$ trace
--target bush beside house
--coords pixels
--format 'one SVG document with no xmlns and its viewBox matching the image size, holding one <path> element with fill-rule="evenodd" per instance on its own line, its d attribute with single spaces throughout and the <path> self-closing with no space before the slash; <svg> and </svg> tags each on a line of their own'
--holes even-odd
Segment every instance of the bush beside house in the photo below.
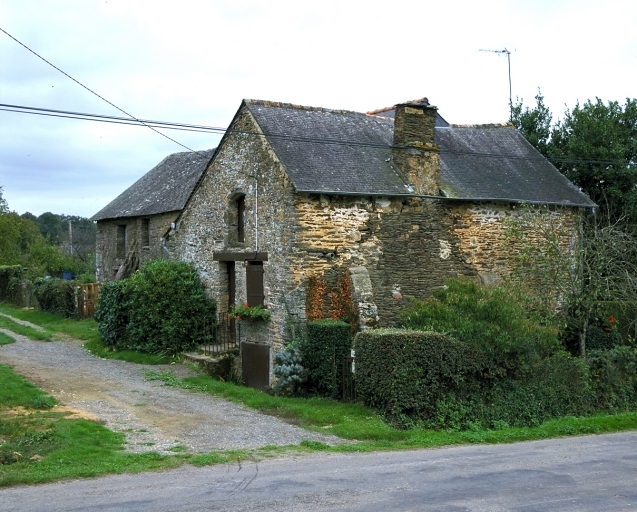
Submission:
<svg viewBox="0 0 637 512">
<path fill-rule="evenodd" d="M 39 278 L 34 281 L 34 294 L 41 310 L 68 318 L 76 316 L 75 290 L 77 282 L 55 278 Z"/>
<path fill-rule="evenodd" d="M 204 343 L 207 329 L 213 327 L 216 316 L 216 305 L 206 294 L 196 271 L 192 265 L 182 262 L 172 262 L 164 260 L 155 260 L 148 263 L 131 277 L 121 281 L 104 283 L 101 290 L 95 318 L 104 344 L 118 350 L 128 349 L 146 353 L 176 354 L 198 347 Z"/>
<path fill-rule="evenodd" d="M 303 388 L 309 393 L 337 398 L 342 391 L 342 366 L 343 358 L 349 356 L 352 345 L 352 334 L 351 327 L 347 322 L 324 319 L 311 322 L 307 324 L 307 338 L 301 343 L 300 350 L 302 357 L 302 364 L 306 371 L 306 381 Z"/>
<path fill-rule="evenodd" d="M 597 412 L 617 412 L 637 409 L 637 348 L 631 343 L 600 345 L 600 350 L 591 350 L 587 361 L 569 354 L 559 340 L 556 325 L 534 317 L 531 309 L 525 307 L 523 299 L 516 298 L 516 290 L 502 286 L 480 287 L 468 281 L 448 281 L 445 288 L 436 291 L 433 297 L 425 301 L 417 301 L 402 315 L 407 330 L 364 331 L 356 336 L 356 384 L 358 396 L 393 423 L 402 427 L 418 424 L 428 428 L 443 429 L 501 428 L 508 426 L 536 426 L 549 419 L 572 415 L 586 415 Z"/>
</svg>

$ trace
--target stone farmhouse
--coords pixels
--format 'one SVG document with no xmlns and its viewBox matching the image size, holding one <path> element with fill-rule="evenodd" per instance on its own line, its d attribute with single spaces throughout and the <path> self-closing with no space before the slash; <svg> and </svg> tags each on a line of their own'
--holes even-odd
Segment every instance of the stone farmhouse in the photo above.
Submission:
<svg viewBox="0 0 637 512">
<path fill-rule="evenodd" d="M 96 277 L 99 282 L 109 281 L 133 271 L 148 260 L 167 256 L 161 239 L 183 209 L 193 189 L 205 170 L 214 150 L 209 150 L 195 153 L 186 152 L 171 154 L 90 219 L 97 222 L 96 259 Z"/>
<path fill-rule="evenodd" d="M 113 279 L 128 253 L 137 252 L 140 261 L 161 256 L 192 262 L 221 312 L 233 304 L 263 305 L 271 311 L 271 320 L 251 332 L 252 340 L 277 349 L 295 335 L 293 326 L 302 325 L 308 317 L 329 316 L 344 288 L 360 328 L 396 325 L 398 314 L 414 298 L 425 298 L 447 278 L 464 276 L 492 283 L 512 272 L 514 248 L 506 235 L 505 220 L 518 214 L 520 204 L 544 205 L 548 215 L 558 216 L 567 228 L 564 243 L 575 244 L 581 212 L 596 205 L 552 166 L 510 125 L 449 125 L 425 98 L 366 113 L 244 99 L 218 147 L 205 153 L 173 154 L 92 218 L 98 222 L 98 279 Z"/>
</svg>

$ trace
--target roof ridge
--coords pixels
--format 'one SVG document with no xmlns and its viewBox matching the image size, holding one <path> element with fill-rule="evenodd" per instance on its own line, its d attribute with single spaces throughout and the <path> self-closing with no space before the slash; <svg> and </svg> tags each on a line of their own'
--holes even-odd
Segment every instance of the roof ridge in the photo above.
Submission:
<svg viewBox="0 0 637 512">
<path fill-rule="evenodd" d="M 501 128 L 505 127 L 514 128 L 516 127 L 510 122 L 506 122 L 502 123 L 495 123 L 473 124 L 455 124 L 451 123 L 448 128 Z"/>
<path fill-rule="evenodd" d="M 245 99 L 243 100 L 246 104 L 253 105 L 261 105 L 265 107 L 286 108 L 290 108 L 299 110 L 323 112 L 341 114 L 349 114 L 366 115 L 366 113 L 342 109 L 333 109 L 321 107 L 313 107 L 290 103 L 253 99 Z"/>
</svg>

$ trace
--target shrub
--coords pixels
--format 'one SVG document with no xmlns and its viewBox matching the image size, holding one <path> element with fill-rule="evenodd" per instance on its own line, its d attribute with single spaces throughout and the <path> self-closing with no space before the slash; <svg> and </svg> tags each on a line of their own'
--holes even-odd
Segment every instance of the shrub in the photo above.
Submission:
<svg viewBox="0 0 637 512">
<path fill-rule="evenodd" d="M 54 278 L 39 278 L 34 281 L 34 293 L 41 310 L 54 314 L 70 318 L 75 316 L 75 282 Z"/>
<path fill-rule="evenodd" d="M 21 265 L 14 265 L 6 266 L 4 265 L 0 267 L 0 301 L 15 302 L 18 286 L 23 276 L 23 270 Z"/>
<path fill-rule="evenodd" d="M 273 373 L 277 378 L 277 382 L 272 391 L 276 394 L 293 395 L 297 394 L 303 380 L 305 371 L 302 365 L 302 357 L 299 342 L 293 341 L 276 353 L 273 359 L 274 364 Z"/>
<path fill-rule="evenodd" d="M 338 397 L 342 391 L 342 364 L 343 358 L 349 356 L 352 345 L 352 335 L 350 325 L 342 321 L 326 320 L 318 320 L 308 323 L 307 330 L 307 338 L 301 345 L 301 353 L 304 365 L 307 370 L 307 381 L 305 385 L 308 392 L 325 396 Z"/>
<path fill-rule="evenodd" d="M 431 422 L 438 408 L 444 406 L 441 401 L 446 394 L 448 400 L 461 399 L 479 391 L 484 376 L 489 374 L 488 362 L 481 350 L 438 333 L 391 329 L 361 331 L 355 338 L 356 360 L 356 384 L 357 394 L 366 404 L 380 412 L 394 424 L 404 426 L 420 421 Z"/>
<path fill-rule="evenodd" d="M 128 281 L 126 280 L 103 283 L 100 288 L 98 300 L 97 310 L 94 317 L 97 322 L 102 341 L 105 346 L 115 348 L 119 350 L 127 349 L 131 348 L 131 344 L 128 338 L 127 327 L 128 324 L 129 294 L 127 289 Z"/>
<path fill-rule="evenodd" d="M 535 426 L 550 418 L 590 413 L 592 409 L 592 397 L 586 368 L 582 361 L 561 351 L 528 366 L 518 378 L 495 376 L 492 367 L 495 363 L 479 348 L 438 333 L 403 330 L 378 330 L 359 333 L 356 338 L 356 383 L 358 396 L 397 426 L 420 424 L 427 428 L 442 429 L 500 428 L 504 424 L 512 426 Z"/>
<path fill-rule="evenodd" d="M 596 409 L 601 411 L 614 412 L 629 410 L 634 410 L 637 406 L 637 350 L 634 346 L 618 345 L 611 349 L 603 351 L 590 351 L 588 359 L 596 401 Z"/>
<path fill-rule="evenodd" d="M 102 288 L 96 318 L 104 343 L 119 349 L 133 349 L 144 353 L 177 354 L 203 344 L 205 340 L 204 328 L 215 320 L 216 304 L 206 295 L 200 280 L 193 265 L 182 262 L 172 262 L 164 260 L 155 260 L 148 263 L 138 272 L 131 277 L 116 284 L 108 285 Z"/>
<path fill-rule="evenodd" d="M 480 348 L 488 358 L 496 363 L 496 371 L 501 376 L 514 375 L 539 358 L 544 358 L 561 350 L 561 344 L 558 338 L 558 331 L 553 325 L 545 325 L 525 306 L 519 290 L 503 286 L 481 286 L 470 280 L 447 280 L 445 288 L 435 290 L 432 297 L 424 301 L 414 301 L 411 307 L 401 313 L 403 326 L 409 329 L 428 330 L 448 334 L 457 340 Z"/>
</svg>

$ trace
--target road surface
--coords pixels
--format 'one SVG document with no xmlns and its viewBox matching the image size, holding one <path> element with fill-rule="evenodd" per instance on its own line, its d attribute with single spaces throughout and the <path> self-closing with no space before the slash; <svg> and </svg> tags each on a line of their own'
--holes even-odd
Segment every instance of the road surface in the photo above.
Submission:
<svg viewBox="0 0 637 512">
<path fill-rule="evenodd" d="M 115 476 L 34 486 L 24 486 L 0 490 L 0 510 L 5 511 L 220 511 L 415 511 L 637 511 L 637 431 L 600 436 L 589 436 L 503 445 L 464 446 L 435 449 L 364 454 L 319 454 L 199 468 L 188 466 L 165 472 Z"/>
</svg>

